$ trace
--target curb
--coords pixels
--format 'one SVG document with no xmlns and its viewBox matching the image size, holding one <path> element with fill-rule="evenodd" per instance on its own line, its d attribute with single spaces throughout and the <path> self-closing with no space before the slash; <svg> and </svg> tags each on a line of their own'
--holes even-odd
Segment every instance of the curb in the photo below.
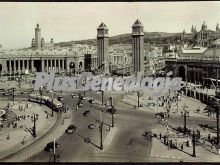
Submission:
<svg viewBox="0 0 220 165">
<path fill-rule="evenodd" d="M 53 126 L 44 134 L 39 137 L 39 138 L 35 140 L 36 139 L 32 139 L 33 142 L 28 142 L 31 143 L 17 151 L 6 156 L 0 159 L 2 161 L 6 161 L 7 159 L 9 160 L 12 159 L 10 158 L 14 156 L 18 157 L 16 155 L 20 153 L 18 152 L 21 152 L 29 147 L 34 144 L 38 142 L 44 138 L 45 138 L 46 134 L 47 136 L 49 132 L 49 135 L 51 131 L 52 132 L 56 127 L 58 123 L 59 125 L 59 119 L 60 121 L 62 117 L 61 115 L 57 115 L 57 119 Z"/>
</svg>

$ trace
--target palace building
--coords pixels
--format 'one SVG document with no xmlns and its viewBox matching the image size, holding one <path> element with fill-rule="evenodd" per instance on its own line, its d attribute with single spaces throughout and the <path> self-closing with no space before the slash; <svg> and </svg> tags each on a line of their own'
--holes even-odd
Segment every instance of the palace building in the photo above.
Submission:
<svg viewBox="0 0 220 165">
<path fill-rule="evenodd" d="M 204 21 L 201 27 L 201 30 L 199 31 L 197 31 L 196 26 L 192 25 L 191 31 L 190 33 L 186 33 L 185 28 L 181 35 L 181 40 L 184 41 L 191 41 L 195 43 L 197 45 L 205 47 L 211 45 L 213 41 L 220 38 L 220 30 L 219 25 L 217 22 L 216 28 L 217 29 L 213 30 L 208 29 L 207 25 L 206 25 L 205 21 Z"/>
<path fill-rule="evenodd" d="M 97 29 L 97 49 L 94 45 L 95 49 L 89 48 L 83 48 L 83 50 L 72 47 L 71 48 L 65 47 L 63 48 L 59 47 L 55 47 L 53 39 L 48 43 L 45 42 L 44 38 L 41 37 L 41 29 L 38 23 L 36 26 L 35 31 L 35 38 L 32 39 L 31 47 L 23 49 L 17 50 L 4 50 L 0 49 L 0 76 L 6 76 L 28 74 L 39 72 L 45 72 L 66 73 L 71 74 L 80 73 L 84 71 L 88 71 L 100 69 L 105 71 L 104 74 L 109 72 L 110 63 L 116 66 L 122 63 L 122 60 L 126 59 L 125 63 L 129 62 L 129 54 L 122 53 L 118 53 L 114 54 L 109 49 L 109 43 L 108 30 L 107 26 L 103 23 L 102 23 Z M 101 65 L 105 64 L 104 67 Z"/>
</svg>

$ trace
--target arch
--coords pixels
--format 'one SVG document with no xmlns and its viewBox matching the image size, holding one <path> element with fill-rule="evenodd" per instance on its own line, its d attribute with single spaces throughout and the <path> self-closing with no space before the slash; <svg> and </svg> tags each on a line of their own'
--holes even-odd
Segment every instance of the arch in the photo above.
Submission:
<svg viewBox="0 0 220 165">
<path fill-rule="evenodd" d="M 180 66 L 179 69 L 179 77 L 182 77 L 182 81 L 185 81 L 185 77 L 186 79 L 185 74 L 185 67 L 184 66 Z"/>
<path fill-rule="evenodd" d="M 74 62 L 70 62 L 69 67 L 71 68 L 69 69 L 74 69 L 75 67 L 75 63 Z"/>
<path fill-rule="evenodd" d="M 81 60 L 79 63 L 79 69 L 80 67 L 81 69 L 83 64 Z"/>
</svg>

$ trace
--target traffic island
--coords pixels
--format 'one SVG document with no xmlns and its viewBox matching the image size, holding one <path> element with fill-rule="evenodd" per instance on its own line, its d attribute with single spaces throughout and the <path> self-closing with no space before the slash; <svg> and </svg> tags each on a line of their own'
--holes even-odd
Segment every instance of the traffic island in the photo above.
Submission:
<svg viewBox="0 0 220 165">
<path fill-rule="evenodd" d="M 152 130 L 152 136 L 153 134 L 152 143 L 152 147 L 150 156 L 156 158 L 161 158 L 157 160 L 159 161 L 168 162 L 172 161 L 181 162 L 179 161 L 190 162 L 208 162 L 212 161 L 214 162 L 218 162 L 220 161 L 220 157 L 217 153 L 216 147 L 212 146 L 210 142 L 208 145 L 208 142 L 203 140 L 205 138 L 201 138 L 196 144 L 196 156 L 193 156 L 193 151 L 192 140 L 189 136 L 180 134 L 176 134 L 176 132 L 172 130 L 166 131 L 166 129 L 157 127 L 153 129 Z"/>
<path fill-rule="evenodd" d="M 1 139 L 0 144 L 1 145 L 0 152 L 0 159 L 3 160 L 8 157 L 9 157 L 19 151 L 31 144 L 48 132 L 53 126 L 56 123 L 57 119 L 57 114 L 56 116 L 52 118 L 53 117 L 46 118 L 46 112 L 49 113 L 52 111 L 47 107 L 45 106 L 40 106 L 39 104 L 27 102 L 28 101 L 21 101 L 7 102 L 3 101 L 1 106 L 6 108 L 9 104 L 9 109 L 7 109 L 15 114 L 16 114 L 16 119 L 15 119 L 6 127 L 2 128 L 0 136 Z M 33 114 L 36 114 L 36 137 L 33 137 L 33 131 L 34 121 Z M 28 107 L 25 106 L 28 104 Z"/>
</svg>

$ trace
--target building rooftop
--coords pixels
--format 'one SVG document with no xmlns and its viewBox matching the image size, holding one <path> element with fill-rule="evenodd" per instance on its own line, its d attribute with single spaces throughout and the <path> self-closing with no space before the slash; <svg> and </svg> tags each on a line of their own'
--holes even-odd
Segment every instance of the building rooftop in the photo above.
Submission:
<svg viewBox="0 0 220 165">
<path fill-rule="evenodd" d="M 108 29 L 106 25 L 102 22 L 97 29 Z"/>
<path fill-rule="evenodd" d="M 142 24 L 139 20 L 138 18 L 132 26 L 133 27 L 137 27 L 144 26 Z"/>
<path fill-rule="evenodd" d="M 205 47 L 195 47 L 191 48 L 186 48 L 182 49 L 182 53 L 184 54 L 188 54 L 189 52 L 189 54 L 198 53 L 203 53 L 208 49 Z"/>
</svg>

